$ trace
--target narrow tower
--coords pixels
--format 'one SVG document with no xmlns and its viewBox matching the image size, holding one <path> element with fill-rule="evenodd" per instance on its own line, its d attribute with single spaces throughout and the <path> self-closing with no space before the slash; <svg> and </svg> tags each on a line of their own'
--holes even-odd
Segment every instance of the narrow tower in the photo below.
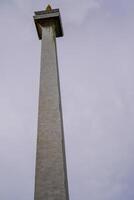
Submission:
<svg viewBox="0 0 134 200">
<path fill-rule="evenodd" d="M 58 63 L 57 59 L 56 38 L 63 36 L 63 32 L 59 9 L 51 9 L 51 6 L 49 5 L 46 10 L 42 11 L 35 12 L 34 19 L 39 39 L 41 40 L 41 64 L 40 83 L 39 102 L 38 125 L 37 147 L 36 162 L 35 190 L 35 195 L 34 200 L 69 200 L 68 189 L 67 177 L 66 164 L 65 152 L 64 139 L 63 126 L 61 104 L 61 100 L 59 82 Z"/>
</svg>

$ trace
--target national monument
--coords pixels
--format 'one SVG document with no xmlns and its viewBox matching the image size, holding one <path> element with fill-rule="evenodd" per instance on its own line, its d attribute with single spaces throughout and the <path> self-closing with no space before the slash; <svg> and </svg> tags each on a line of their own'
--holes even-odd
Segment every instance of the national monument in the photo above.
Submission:
<svg viewBox="0 0 134 200">
<path fill-rule="evenodd" d="M 58 64 L 56 42 L 56 37 L 63 37 L 63 32 L 61 19 L 59 9 L 53 9 L 49 5 L 46 10 L 40 11 L 35 12 L 34 19 L 39 39 L 41 40 L 41 60 L 40 83 L 39 100 L 38 123 L 37 148 L 36 159 L 35 184 L 35 191 L 34 200 L 69 200 L 68 187 L 67 175 L 66 164 L 65 149 L 63 127 L 60 88 L 59 79 Z"/>
</svg>

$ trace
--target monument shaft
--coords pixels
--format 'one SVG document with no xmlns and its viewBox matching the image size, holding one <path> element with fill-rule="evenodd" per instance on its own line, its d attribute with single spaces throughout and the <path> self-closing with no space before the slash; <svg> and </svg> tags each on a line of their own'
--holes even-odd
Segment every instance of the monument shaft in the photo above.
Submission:
<svg viewBox="0 0 134 200">
<path fill-rule="evenodd" d="M 58 64 L 57 59 L 56 39 L 55 24 L 51 21 L 40 28 L 42 29 L 41 36 L 42 41 L 41 58 L 40 88 L 39 97 L 39 103 L 38 126 L 37 146 L 36 165 L 35 190 L 35 200 L 69 200 L 68 191 L 65 153 L 63 127 L 61 106 L 61 102 L 59 82 Z"/>
</svg>

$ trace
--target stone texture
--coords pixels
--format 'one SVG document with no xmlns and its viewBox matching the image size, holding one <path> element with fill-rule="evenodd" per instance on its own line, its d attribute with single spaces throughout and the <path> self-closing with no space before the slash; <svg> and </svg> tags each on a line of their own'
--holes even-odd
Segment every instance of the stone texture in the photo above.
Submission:
<svg viewBox="0 0 134 200">
<path fill-rule="evenodd" d="M 42 28 L 42 39 L 41 62 L 40 84 L 39 103 L 38 126 L 37 146 L 36 165 L 35 190 L 35 200 L 69 200 L 67 179 L 66 168 L 65 150 L 64 143 L 63 125 L 62 118 L 61 101 L 59 84 L 58 69 L 57 55 L 56 42 L 56 37 L 55 28 L 52 22 L 43 27 Z"/>
</svg>

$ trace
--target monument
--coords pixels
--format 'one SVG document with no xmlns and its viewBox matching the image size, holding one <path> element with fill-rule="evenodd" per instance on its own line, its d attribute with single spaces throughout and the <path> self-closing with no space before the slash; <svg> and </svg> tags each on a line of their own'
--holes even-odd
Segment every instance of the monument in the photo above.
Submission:
<svg viewBox="0 0 134 200">
<path fill-rule="evenodd" d="M 36 160 L 35 183 L 35 193 L 34 200 L 69 200 L 68 188 L 67 175 L 66 165 L 65 150 L 64 137 L 63 128 L 62 113 L 61 104 L 60 87 L 59 83 L 58 62 L 57 58 L 56 37 L 63 37 L 63 32 L 60 14 L 59 9 L 53 9 L 49 5 L 46 10 L 40 11 L 35 12 L 34 19 L 39 39 L 41 40 L 41 63 L 40 82 L 39 101 L 38 124 L 37 147 Z"/>
</svg>

